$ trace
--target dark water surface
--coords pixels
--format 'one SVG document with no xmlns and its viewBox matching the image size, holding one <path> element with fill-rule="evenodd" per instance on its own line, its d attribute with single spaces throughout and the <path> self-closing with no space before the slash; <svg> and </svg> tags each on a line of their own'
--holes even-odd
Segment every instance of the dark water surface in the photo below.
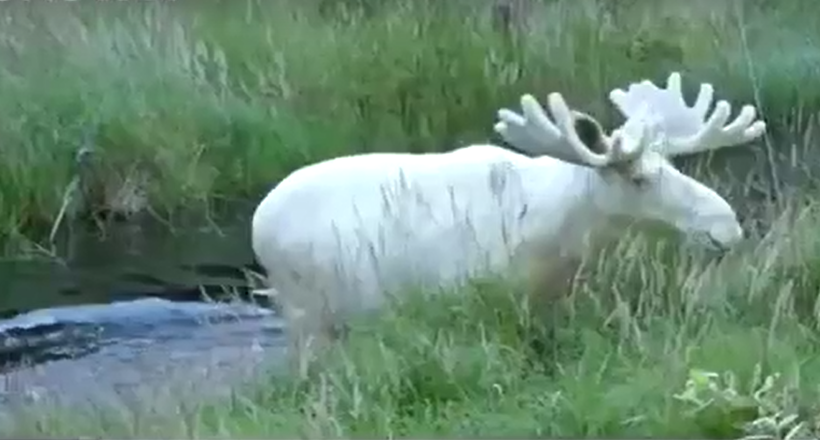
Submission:
<svg viewBox="0 0 820 440">
<path fill-rule="evenodd" d="M 93 228 L 74 228 L 70 238 L 64 236 L 56 256 L 27 260 L 0 260 L 0 313 L 4 319 L 0 321 L 0 415 L 13 413 L 16 409 L 45 402 L 61 405 L 122 403 L 135 400 L 152 401 L 221 395 L 282 359 L 283 325 L 273 310 L 238 298 L 247 298 L 249 285 L 243 271 L 253 265 L 248 234 L 250 209 L 237 209 L 233 217 L 220 219 L 219 225 L 189 227 L 173 230 L 152 219 L 109 225 L 104 238 Z M 225 297 L 215 302 L 202 297 L 202 291 L 213 297 Z"/>
</svg>

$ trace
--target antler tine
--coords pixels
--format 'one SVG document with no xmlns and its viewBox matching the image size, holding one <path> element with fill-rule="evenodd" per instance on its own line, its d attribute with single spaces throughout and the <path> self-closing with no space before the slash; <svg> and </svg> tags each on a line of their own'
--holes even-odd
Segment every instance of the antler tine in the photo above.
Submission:
<svg viewBox="0 0 820 440">
<path fill-rule="evenodd" d="M 703 119 L 711 106 L 714 98 L 714 87 L 709 83 L 701 83 L 699 91 L 695 103 L 692 107 L 694 114 Z M 682 88 L 681 74 L 678 72 L 673 72 L 668 76 L 666 90 L 671 93 L 677 103 L 682 106 L 686 106 L 686 102 L 683 95 Z M 649 84 L 657 91 L 662 91 L 649 81 L 644 80 L 641 84 Z M 619 90 L 618 92 L 623 92 Z"/>
<path fill-rule="evenodd" d="M 612 158 L 612 151 L 609 147 L 604 154 L 594 153 L 591 148 L 580 139 L 575 124 L 576 116 L 585 117 L 579 112 L 575 113 L 571 111 L 560 93 L 554 92 L 548 95 L 548 104 L 550 112 L 555 120 L 555 125 L 551 122 L 540 105 L 531 95 L 524 95 L 521 100 L 522 109 L 526 118 L 533 121 L 536 127 L 542 127 L 542 130 L 551 127 L 556 127 L 562 136 L 558 141 L 553 143 L 555 150 L 560 149 L 573 156 L 582 163 L 594 167 L 601 167 L 610 163 Z M 609 144 L 607 137 L 601 137 L 605 144 Z"/>
<path fill-rule="evenodd" d="M 605 134 L 597 120 L 584 113 L 571 110 L 566 103 L 561 94 L 556 92 L 548 95 L 548 106 L 555 122 L 548 117 L 544 110 L 535 98 L 529 94 L 521 96 L 522 115 L 506 109 L 499 110 L 498 116 L 501 121 L 495 125 L 495 129 L 507 142 L 531 154 L 546 155 L 568 162 L 591 167 L 604 167 L 613 163 L 629 160 L 642 152 L 641 145 L 627 151 L 623 149 L 621 142 L 615 142 Z M 579 136 L 576 125 L 582 119 L 593 125 L 599 136 L 598 140 L 606 152 L 602 154 L 594 152 Z"/>
<path fill-rule="evenodd" d="M 755 108 L 750 105 L 744 106 L 739 114 L 731 123 L 727 124 L 731 115 L 731 105 L 725 100 L 718 101 L 711 115 L 706 118 L 714 98 L 714 87 L 708 83 L 702 83 L 695 102 L 691 107 L 687 105 L 682 92 L 680 72 L 673 72 L 668 76 L 666 88 L 662 89 L 647 80 L 631 84 L 627 90 L 615 89 L 610 93 L 610 99 L 628 119 L 638 112 L 641 105 L 645 103 L 658 120 L 659 128 L 668 142 L 656 145 L 659 152 L 668 156 L 692 154 L 707 150 L 746 143 L 762 135 L 766 127 L 765 122 L 755 120 L 757 113 Z"/>
<path fill-rule="evenodd" d="M 612 132 L 612 142 L 611 151 L 617 158 L 612 160 L 616 162 L 623 162 L 632 160 L 642 155 L 650 143 L 647 137 L 650 126 L 654 127 L 652 123 L 649 119 L 649 110 L 648 106 L 643 104 L 640 109 L 621 126 Z"/>
<path fill-rule="evenodd" d="M 726 101 L 722 100 L 717 103 L 715 110 L 699 131 L 690 137 L 669 139 L 666 149 L 668 155 L 693 154 L 719 148 L 739 145 L 749 142 L 761 136 L 766 131 L 766 123 L 761 120 L 756 120 L 757 112 L 754 106 L 748 105 L 743 106 L 739 114 L 731 123 L 727 123 L 731 114 L 731 105 Z"/>
</svg>

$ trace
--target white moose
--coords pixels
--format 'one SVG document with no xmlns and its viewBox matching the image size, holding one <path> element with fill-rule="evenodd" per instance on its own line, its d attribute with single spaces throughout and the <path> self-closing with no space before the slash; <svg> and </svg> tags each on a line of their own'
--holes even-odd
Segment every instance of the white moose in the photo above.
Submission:
<svg viewBox="0 0 820 440">
<path fill-rule="evenodd" d="M 442 154 L 372 153 L 335 158 L 299 169 L 280 182 L 259 204 L 252 219 L 252 244 L 257 259 L 267 273 L 268 294 L 275 296 L 288 323 L 292 349 L 301 358 L 312 340 L 320 347 L 330 340 L 334 327 L 352 314 L 381 307 L 387 294 L 410 286 L 450 286 L 476 275 L 520 269 L 537 284 L 549 266 L 577 260 L 594 241 L 624 230 L 614 219 L 657 222 L 673 227 L 687 237 L 712 246 L 729 248 L 743 238 L 743 231 L 731 206 L 718 193 L 674 168 L 667 158 L 746 143 L 764 134 L 766 125 L 756 118 L 756 108 L 747 104 L 730 124 L 731 104 L 721 100 L 707 119 L 713 99 L 713 87 L 703 83 L 694 106 L 688 106 L 682 96 L 680 74 L 670 74 L 665 90 L 646 80 L 609 93 L 609 98 L 627 120 L 608 136 L 593 117 L 570 109 L 558 92 L 547 97 L 552 120 L 530 94 L 521 98 L 523 115 L 502 108 L 495 129 L 507 142 L 528 155 L 495 145 L 471 145 Z"/>
</svg>

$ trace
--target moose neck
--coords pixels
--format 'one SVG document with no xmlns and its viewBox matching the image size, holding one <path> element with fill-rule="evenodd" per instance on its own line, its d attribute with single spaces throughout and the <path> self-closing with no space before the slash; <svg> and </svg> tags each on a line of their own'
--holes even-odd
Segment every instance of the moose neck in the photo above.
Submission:
<svg viewBox="0 0 820 440">
<path fill-rule="evenodd" d="M 529 196 L 529 205 L 522 232 L 524 241 L 536 243 L 557 243 L 562 253 L 574 253 L 586 250 L 592 241 L 596 242 L 604 236 L 609 219 L 606 213 L 600 210 L 595 202 L 605 188 L 606 183 L 595 169 L 572 164 L 548 157 L 540 157 L 533 160 L 533 165 L 521 171 Z"/>
</svg>

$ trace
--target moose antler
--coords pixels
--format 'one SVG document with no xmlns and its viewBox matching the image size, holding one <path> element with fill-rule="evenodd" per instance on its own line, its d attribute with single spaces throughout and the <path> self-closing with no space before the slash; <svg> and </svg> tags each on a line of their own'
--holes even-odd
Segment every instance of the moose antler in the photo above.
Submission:
<svg viewBox="0 0 820 440">
<path fill-rule="evenodd" d="M 498 110 L 499 121 L 494 128 L 508 143 L 531 154 L 538 155 L 547 155 L 570 163 L 597 168 L 631 160 L 641 155 L 647 144 L 645 140 L 646 126 L 641 122 L 648 111 L 648 106 L 636 112 L 636 116 L 630 119 L 631 123 L 614 132 L 612 138 L 606 135 L 597 120 L 585 113 L 570 110 L 560 93 L 553 93 L 548 96 L 548 105 L 555 122 L 548 117 L 539 103 L 532 95 L 526 94 L 521 97 L 522 115 L 507 109 Z M 579 126 L 593 131 L 594 139 L 582 140 L 578 132 Z M 586 143 L 596 143 L 593 149 Z M 603 149 L 603 153 L 594 152 Z"/>
<path fill-rule="evenodd" d="M 713 112 L 707 119 L 707 115 L 714 98 L 714 90 L 712 84 L 702 82 L 696 101 L 691 107 L 687 105 L 681 90 L 681 74 L 673 71 L 668 77 L 666 88 L 660 88 L 648 80 L 630 84 L 627 90 L 615 89 L 610 92 L 609 97 L 612 102 L 627 119 L 648 107 L 657 123 L 661 133 L 666 137 L 666 141 L 656 146 L 658 152 L 668 156 L 673 156 L 698 153 L 703 151 L 747 143 L 759 137 L 765 132 L 766 126 L 764 121 L 756 120 L 757 112 L 753 105 L 744 105 L 739 114 L 731 123 L 727 123 L 731 114 L 731 105 L 725 100 L 718 101 Z"/>
</svg>

